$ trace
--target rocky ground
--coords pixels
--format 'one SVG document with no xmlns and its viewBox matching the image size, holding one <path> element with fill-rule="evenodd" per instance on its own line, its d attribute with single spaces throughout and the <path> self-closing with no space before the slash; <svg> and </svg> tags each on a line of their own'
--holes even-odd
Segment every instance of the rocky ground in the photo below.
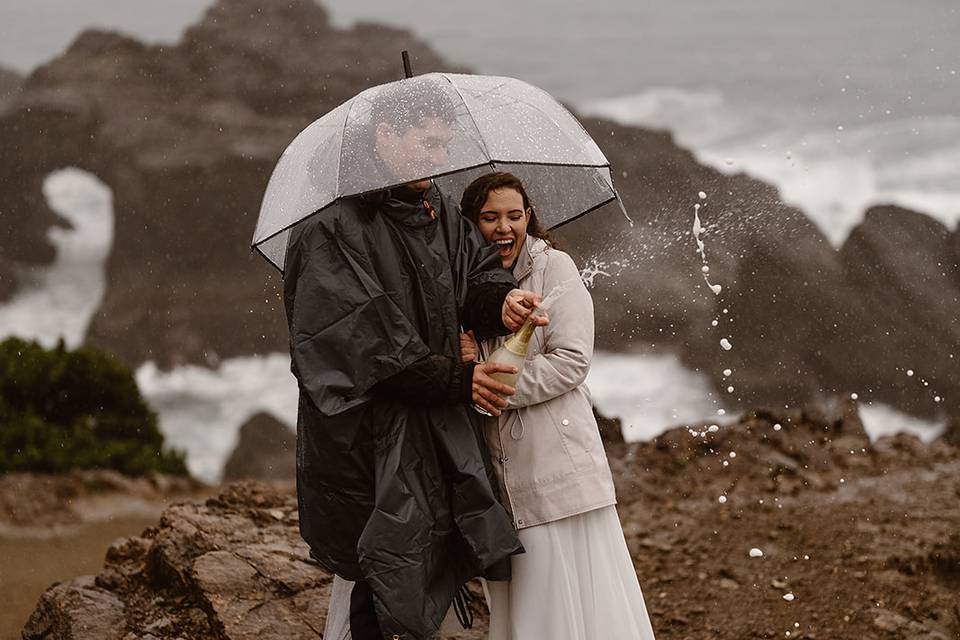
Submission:
<svg viewBox="0 0 960 640">
<path fill-rule="evenodd" d="M 156 522 L 162 512 L 172 501 L 202 498 L 211 494 L 211 489 L 189 479 L 163 476 L 135 479 L 110 471 L 83 471 L 57 476 L 26 474 L 0 475 L 0 599 L 0 640 L 20 639 L 20 630 L 41 595 L 53 582 L 98 571 L 102 565 L 104 551 L 114 539 L 134 535 Z"/>
<path fill-rule="evenodd" d="M 618 485 L 620 515 L 659 640 L 779 638 L 880 640 L 887 639 L 941 640 L 960 638 L 960 507 L 960 451 L 940 440 L 926 446 L 908 435 L 869 443 L 851 405 L 840 402 L 813 410 L 753 411 L 734 425 L 713 430 L 707 425 L 673 430 L 649 443 L 608 442 L 608 452 Z M 100 574 L 60 582 L 43 595 L 23 632 L 23 639 L 268 639 L 321 637 L 331 577 L 307 560 L 306 548 L 298 536 L 296 502 L 291 486 L 242 483 L 227 485 L 216 498 L 169 507 L 155 527 L 111 545 Z M 482 638 L 486 615 L 478 603 L 476 628 L 454 637 Z"/>
</svg>

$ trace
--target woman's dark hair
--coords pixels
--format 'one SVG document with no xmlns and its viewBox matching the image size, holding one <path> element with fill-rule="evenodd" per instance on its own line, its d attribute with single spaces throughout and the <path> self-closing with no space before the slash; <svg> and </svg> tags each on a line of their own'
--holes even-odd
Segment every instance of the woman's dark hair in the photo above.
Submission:
<svg viewBox="0 0 960 640">
<path fill-rule="evenodd" d="M 482 208 L 486 201 L 490 192 L 501 189 L 513 189 L 521 195 L 523 204 L 525 210 L 529 209 L 531 213 L 527 226 L 527 234 L 544 240 L 554 247 L 554 242 L 538 220 L 536 212 L 520 179 L 508 172 L 493 172 L 482 176 L 476 179 L 465 188 L 461 200 L 461 213 L 475 224 L 478 223 Z"/>
</svg>

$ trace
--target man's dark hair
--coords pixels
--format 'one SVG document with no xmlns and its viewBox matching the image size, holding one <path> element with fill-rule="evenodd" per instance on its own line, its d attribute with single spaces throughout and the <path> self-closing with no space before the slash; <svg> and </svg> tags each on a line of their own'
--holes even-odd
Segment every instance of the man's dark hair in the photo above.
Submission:
<svg viewBox="0 0 960 640">
<path fill-rule="evenodd" d="M 390 179 L 385 173 L 384 167 L 374 152 L 377 126 L 382 123 L 389 124 L 398 135 L 402 135 L 412 128 L 420 126 L 426 120 L 435 118 L 455 128 L 458 120 L 465 112 L 461 112 L 451 91 L 453 87 L 446 80 L 429 77 L 416 77 L 380 87 L 370 93 L 356 97 L 342 141 L 340 167 L 341 176 L 351 176 L 352 184 L 358 186 L 360 191 L 366 191 L 365 186 L 375 189 L 385 185 L 381 183 Z"/>
<path fill-rule="evenodd" d="M 461 116 L 450 92 L 451 86 L 447 81 L 431 78 L 416 78 L 386 85 L 375 92 L 371 98 L 357 107 L 367 111 L 369 115 L 362 118 L 367 122 L 371 135 L 379 123 L 387 123 L 400 135 L 428 119 L 435 118 L 450 125 L 455 124 Z M 423 95 L 428 95 L 430 99 L 424 99 Z"/>
<path fill-rule="evenodd" d="M 479 222 L 481 212 L 490 192 L 501 189 L 512 189 L 518 192 L 522 198 L 524 209 L 529 209 L 531 213 L 527 226 L 527 234 L 542 239 L 555 246 L 547 231 L 543 228 L 538 219 L 532 203 L 520 179 L 508 172 L 493 172 L 479 177 L 472 182 L 465 189 L 461 198 L 461 213 L 475 224 Z"/>
</svg>

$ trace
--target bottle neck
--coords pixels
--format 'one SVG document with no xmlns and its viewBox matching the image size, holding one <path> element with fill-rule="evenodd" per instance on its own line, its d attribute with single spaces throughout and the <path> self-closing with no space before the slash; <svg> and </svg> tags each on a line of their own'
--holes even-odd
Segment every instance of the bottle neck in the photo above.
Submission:
<svg viewBox="0 0 960 640">
<path fill-rule="evenodd" d="M 531 313 L 526 320 L 520 329 L 507 340 L 504 346 L 513 353 L 524 356 L 527 354 L 529 342 L 536 327 L 533 321 L 533 313 Z"/>
</svg>

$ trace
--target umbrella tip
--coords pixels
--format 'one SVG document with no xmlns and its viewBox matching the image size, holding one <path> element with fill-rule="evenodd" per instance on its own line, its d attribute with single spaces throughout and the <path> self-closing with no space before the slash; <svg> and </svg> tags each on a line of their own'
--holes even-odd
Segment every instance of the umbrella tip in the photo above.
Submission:
<svg viewBox="0 0 960 640">
<path fill-rule="evenodd" d="M 402 50 L 401 55 L 404 69 L 404 73 L 406 78 L 412 78 L 413 76 L 408 50 Z"/>
</svg>

